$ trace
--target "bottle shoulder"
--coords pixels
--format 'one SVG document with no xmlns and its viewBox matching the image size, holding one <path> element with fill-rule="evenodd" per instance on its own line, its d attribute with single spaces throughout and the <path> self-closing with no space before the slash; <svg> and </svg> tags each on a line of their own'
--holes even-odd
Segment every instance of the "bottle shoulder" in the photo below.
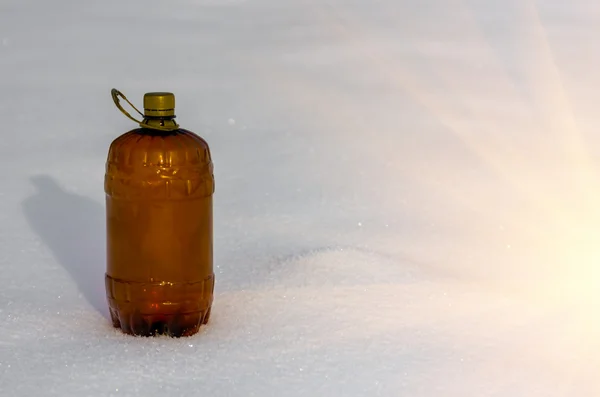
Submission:
<svg viewBox="0 0 600 397">
<path fill-rule="evenodd" d="M 213 163 L 208 142 L 195 133 L 184 129 L 166 132 L 142 128 L 138 128 L 127 132 L 116 138 L 110 145 L 107 162 L 110 163 L 127 165 L 158 166 L 165 167 L 195 165 Z"/>
</svg>

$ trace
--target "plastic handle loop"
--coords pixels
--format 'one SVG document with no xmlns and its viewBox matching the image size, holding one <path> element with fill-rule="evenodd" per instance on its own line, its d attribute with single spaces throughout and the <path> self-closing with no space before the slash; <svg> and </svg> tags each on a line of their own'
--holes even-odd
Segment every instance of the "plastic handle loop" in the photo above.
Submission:
<svg viewBox="0 0 600 397">
<path fill-rule="evenodd" d="M 142 113 L 125 97 L 125 95 L 118 90 L 114 88 L 111 91 L 111 95 L 114 102 L 117 108 L 127 117 L 136 123 L 143 128 L 147 128 L 152 129 L 163 131 L 171 131 L 179 129 L 179 125 L 173 121 L 173 126 L 164 126 L 149 124 Z M 138 120 L 134 118 L 131 114 L 126 111 L 121 104 L 119 97 L 126 101 L 140 116 L 142 116 L 143 120 Z"/>
</svg>

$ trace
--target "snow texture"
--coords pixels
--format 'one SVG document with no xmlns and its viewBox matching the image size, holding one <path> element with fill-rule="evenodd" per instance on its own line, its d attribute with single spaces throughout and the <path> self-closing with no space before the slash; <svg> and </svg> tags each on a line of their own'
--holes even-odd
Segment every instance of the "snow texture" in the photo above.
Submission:
<svg viewBox="0 0 600 397">
<path fill-rule="evenodd" d="M 599 168 L 600 2 L 551 0 L 195 0 L 147 1 L 4 0 L 0 1 L 0 164 L 0 395 L 5 396 L 414 396 L 542 397 L 600 396 L 599 250 L 600 202 Z M 176 93 L 178 122 L 203 136 L 211 146 L 216 169 L 215 222 L 216 295 L 211 322 L 196 336 L 181 339 L 128 337 L 109 325 L 103 287 L 105 260 L 103 172 L 108 146 L 120 134 L 135 127 L 115 109 L 108 92 L 115 86 L 139 105 L 144 92 L 168 90 Z"/>
</svg>

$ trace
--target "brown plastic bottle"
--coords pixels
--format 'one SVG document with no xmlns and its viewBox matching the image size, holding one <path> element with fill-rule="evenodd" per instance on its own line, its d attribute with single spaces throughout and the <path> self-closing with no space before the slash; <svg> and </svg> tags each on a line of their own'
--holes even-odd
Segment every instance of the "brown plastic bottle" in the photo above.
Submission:
<svg viewBox="0 0 600 397">
<path fill-rule="evenodd" d="M 106 166 L 105 182 L 107 234 L 107 255 L 106 292 L 113 325 L 128 334 L 147 336 L 161 334 L 178 337 L 195 334 L 209 319 L 213 298 L 214 283 L 213 262 L 213 220 L 212 197 L 214 190 L 213 166 L 207 142 L 192 132 L 179 128 L 174 119 L 175 97 L 170 93 L 149 93 L 144 96 L 144 118 L 138 128 L 125 133 L 113 141 L 110 146 Z M 112 90 L 113 98 L 121 111 L 133 119 L 119 104 L 118 96 L 125 98 L 119 91 Z"/>
</svg>

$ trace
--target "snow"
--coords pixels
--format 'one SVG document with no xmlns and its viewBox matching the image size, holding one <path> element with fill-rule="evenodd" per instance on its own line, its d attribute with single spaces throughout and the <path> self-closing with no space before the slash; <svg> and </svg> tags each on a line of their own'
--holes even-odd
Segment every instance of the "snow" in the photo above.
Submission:
<svg viewBox="0 0 600 397">
<path fill-rule="evenodd" d="M 422 0 L 289 0 L 55 1 L 3 0 L 0 4 L 0 118 L 2 122 L 0 208 L 0 388 L 2 396 L 157 396 L 161 395 L 266 396 L 592 396 L 600 394 L 596 371 L 600 362 L 597 228 L 599 223 L 598 140 L 600 5 L 594 2 L 546 0 Z M 108 321 L 103 286 L 105 259 L 103 171 L 109 142 L 134 126 L 115 109 L 108 92 L 115 86 L 137 105 L 146 91 L 174 91 L 179 124 L 202 135 L 211 146 L 216 169 L 215 222 L 216 296 L 210 323 L 196 336 L 181 339 L 128 337 L 113 329 Z"/>
</svg>

